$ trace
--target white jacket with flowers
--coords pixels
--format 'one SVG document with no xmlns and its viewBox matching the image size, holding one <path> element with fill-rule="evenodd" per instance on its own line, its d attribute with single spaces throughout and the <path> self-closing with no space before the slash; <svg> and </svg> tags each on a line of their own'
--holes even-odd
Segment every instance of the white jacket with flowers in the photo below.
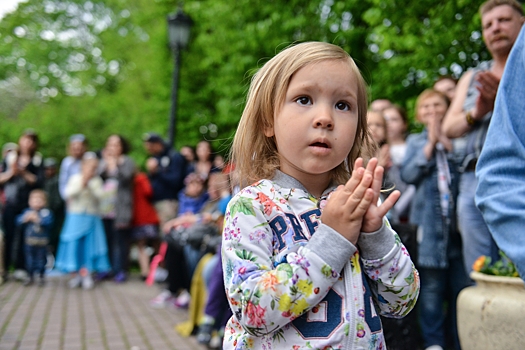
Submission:
<svg viewBox="0 0 525 350">
<path fill-rule="evenodd" d="M 362 233 L 356 247 L 334 230 L 320 222 L 322 202 L 312 197 L 297 180 L 278 171 L 273 180 L 263 180 L 244 189 L 231 200 L 226 215 L 222 249 L 226 293 L 234 315 L 228 323 L 224 338 L 224 349 L 386 349 L 379 315 L 398 318 L 405 316 L 414 307 L 419 291 L 419 277 L 408 253 L 397 235 L 390 227 L 387 221 L 379 231 L 372 233 Z M 326 190 L 323 199 L 335 188 Z"/>
</svg>

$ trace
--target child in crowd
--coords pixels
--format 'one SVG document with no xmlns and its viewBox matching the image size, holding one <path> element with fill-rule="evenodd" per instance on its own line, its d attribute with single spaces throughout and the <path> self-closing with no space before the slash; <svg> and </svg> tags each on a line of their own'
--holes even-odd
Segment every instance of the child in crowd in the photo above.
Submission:
<svg viewBox="0 0 525 350">
<path fill-rule="evenodd" d="M 206 180 L 202 177 L 195 173 L 191 173 L 184 179 L 185 186 L 184 190 L 179 194 L 178 201 L 179 199 L 178 217 L 183 216 L 189 214 L 189 215 L 194 214 L 200 211 L 200 210 L 210 197 L 206 191 Z"/>
<path fill-rule="evenodd" d="M 454 348 L 460 349 L 457 333 L 456 312 L 456 300 L 460 291 L 470 283 L 464 268 L 461 241 L 456 222 L 456 201 L 458 190 L 458 178 L 457 165 L 454 160 L 454 144 L 442 132 L 442 122 L 449 104 L 448 98 L 443 94 L 434 90 L 428 89 L 421 93 L 416 102 L 416 115 L 418 120 L 426 126 L 422 133 L 410 135 L 407 140 L 407 151 L 401 170 L 401 177 L 405 182 L 416 186 L 416 193 L 412 202 L 412 209 L 410 213 L 410 222 L 418 226 L 418 267 L 421 278 L 421 292 L 418 306 L 420 310 L 420 322 L 425 348 L 440 349 L 447 348 L 446 338 L 454 339 Z M 446 337 L 447 329 L 451 330 L 450 337 Z"/>
<path fill-rule="evenodd" d="M 177 307 L 187 307 L 190 300 L 189 292 L 191 279 L 196 266 L 200 258 L 200 251 L 192 248 L 187 239 L 187 229 L 193 225 L 196 216 L 206 204 L 209 198 L 209 194 L 206 190 L 206 182 L 201 176 L 196 173 L 191 173 L 185 179 L 185 188 L 179 195 L 179 205 L 177 217 L 167 222 L 163 225 L 162 229 L 168 238 L 178 237 L 174 239 L 167 239 L 168 245 L 165 260 L 165 265 L 168 271 L 167 281 L 168 289 L 163 291 L 156 297 L 149 302 L 151 306 L 157 308 L 164 307 L 166 303 L 172 302 Z"/>
<path fill-rule="evenodd" d="M 403 317 L 414 307 L 419 291 L 419 278 L 408 253 L 384 216 L 398 198 L 399 192 L 395 191 L 380 204 L 379 200 L 383 171 L 374 157 L 365 165 L 364 158 L 372 151 L 366 121 L 367 97 L 365 82 L 351 57 L 339 47 L 328 43 L 310 42 L 296 45 L 283 51 L 265 64 L 252 80 L 245 108 L 234 139 L 231 157 L 242 184 L 254 183 L 239 192 L 230 202 L 226 213 L 222 247 L 222 255 L 226 292 L 233 315 L 225 330 L 224 349 L 301 348 L 365 348 L 386 349 L 378 313 L 394 317 Z"/>
<path fill-rule="evenodd" d="M 133 197 L 133 208 L 132 239 L 136 242 L 138 250 L 138 260 L 141 277 L 144 281 L 149 273 L 149 265 L 150 261 L 146 248 L 149 240 L 156 250 L 158 249 L 159 235 L 159 219 L 151 200 L 153 192 L 148 176 L 144 172 L 139 172 L 134 176 Z"/>
<path fill-rule="evenodd" d="M 186 238 L 186 242 L 176 242 L 172 239 L 167 239 L 168 245 L 165 260 L 165 265 L 168 270 L 167 288 L 149 302 L 151 306 L 157 308 L 164 307 L 168 302 L 177 307 L 184 307 L 188 305 L 190 300 L 189 290 L 192 276 L 196 266 L 203 253 L 201 249 L 203 241 L 199 237 L 218 234 L 219 230 L 217 223 L 223 216 L 229 193 L 223 193 L 222 188 L 227 181 L 221 173 L 211 172 L 206 197 L 210 199 L 202 205 L 197 212 L 190 212 L 179 209 L 180 215 L 166 223 L 163 227 L 163 231 L 167 236 L 178 230 Z M 199 175 L 193 174 L 187 178 L 186 195 L 194 196 L 205 188 Z"/>
<path fill-rule="evenodd" d="M 51 211 L 46 208 L 47 202 L 47 197 L 45 192 L 40 189 L 35 189 L 30 192 L 28 201 L 29 207 L 24 210 L 17 218 L 17 224 L 21 227 L 23 232 L 26 266 L 28 276 L 23 285 L 31 285 L 34 281 L 34 275 L 39 274 L 39 285 L 45 285 L 45 271 L 47 251 L 47 245 L 49 244 L 50 232 L 53 222 L 53 215 Z"/>
<path fill-rule="evenodd" d="M 94 282 L 91 275 L 92 271 L 103 272 L 108 272 L 110 268 L 108 257 L 108 252 L 104 229 L 100 214 L 99 202 L 103 195 L 103 180 L 97 175 L 98 159 L 94 152 L 87 152 L 82 156 L 81 173 L 72 175 L 68 182 L 64 192 L 66 199 L 67 207 L 66 218 L 61 232 L 56 263 L 57 270 L 74 273 L 74 277 L 69 281 L 69 288 L 75 288 L 80 286 L 84 289 L 90 289 L 94 287 Z"/>
</svg>

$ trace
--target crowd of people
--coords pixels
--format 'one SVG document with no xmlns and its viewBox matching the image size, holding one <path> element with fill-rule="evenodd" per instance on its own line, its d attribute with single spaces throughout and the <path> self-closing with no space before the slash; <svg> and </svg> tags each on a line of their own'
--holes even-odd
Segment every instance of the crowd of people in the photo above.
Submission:
<svg viewBox="0 0 525 350">
<path fill-rule="evenodd" d="M 424 91 L 418 96 L 415 107 L 415 118 L 425 127 L 421 133 L 407 135 L 407 118 L 402 108 L 384 99 L 374 101 L 371 105 L 368 121 L 372 137 L 379 147 L 377 156 L 386 173 L 386 186 L 396 186 L 403 194 L 388 215 L 392 223 L 407 222 L 417 229 L 417 245 L 412 251 L 420 275 L 421 289 L 418 304 L 419 321 L 424 348 L 429 350 L 460 349 L 456 319 L 456 301 L 460 290 L 474 283 L 469 277 L 475 261 L 481 256 L 489 256 L 492 262 L 500 259 L 500 250 L 494 238 L 499 238 L 485 223 L 486 219 L 476 205 L 475 198 L 478 181 L 476 176 L 477 162 L 482 152 L 492 115 L 499 83 L 505 69 L 507 59 L 524 23 L 523 8 L 518 2 L 489 0 L 480 7 L 483 37 L 492 59 L 466 71 L 459 81 L 449 76 L 440 77 L 431 88 Z M 478 197 L 486 199 L 483 205 L 499 205 L 488 199 L 487 186 L 484 191 L 478 190 Z M 505 220 L 508 215 L 499 210 L 498 220 Z M 498 145 L 493 139 L 491 145 Z"/>
<path fill-rule="evenodd" d="M 61 162 L 38 153 L 38 136 L 34 130 L 25 130 L 17 143 L 6 143 L 2 149 L 0 184 L 2 189 L 3 279 L 21 279 L 25 285 L 45 284 L 46 257 L 54 255 L 56 269 L 72 274 L 68 287 L 93 289 L 97 280 L 112 279 L 117 283 L 125 282 L 129 273 L 130 245 L 136 244 L 141 278 L 155 280 L 162 286 L 160 293 L 149 302 L 152 307 L 191 307 L 190 324 L 181 333 L 196 333 L 198 342 L 220 348 L 224 336 L 226 347 L 245 346 L 247 349 L 275 337 L 300 344 L 311 335 L 323 347 L 337 337 L 349 336 L 335 330 L 313 329 L 309 322 L 328 322 L 335 314 L 334 303 L 347 293 L 339 282 L 351 278 L 355 288 L 370 296 L 370 304 L 356 304 L 356 313 L 344 316 L 358 319 L 357 344 L 384 344 L 370 307 L 373 303 L 383 316 L 405 317 L 417 300 L 418 337 L 426 350 L 461 349 L 456 324 L 456 300 L 460 291 L 474 282 L 469 277 L 475 259 L 484 254 L 496 261 L 501 253 L 497 243 L 508 244 L 505 236 L 494 236 L 498 224 L 489 221 L 489 226 L 476 205 L 476 190 L 483 211 L 493 209 L 478 188 L 477 167 L 490 123 L 500 80 L 525 19 L 522 6 L 514 0 L 487 0 L 480 8 L 483 38 L 493 59 L 465 72 L 459 81 L 448 75 L 439 78 L 416 98 L 414 117 L 422 125 L 422 132 L 409 134 L 409 120 L 405 108 L 387 99 L 376 99 L 366 108 L 365 84 L 348 54 L 330 44 L 306 43 L 284 50 L 256 75 L 233 143 L 231 160 L 237 166 L 225 165 L 223 158 L 214 153 L 210 143 L 202 140 L 196 147 L 183 146 L 178 153 L 168 147 L 158 133 L 144 134 L 144 147 L 148 155 L 143 172 L 129 155 L 128 141 L 119 134 L 109 135 L 105 147 L 94 153 L 81 133 L 69 137 L 69 154 Z M 341 138 L 315 137 L 308 149 L 327 158 L 310 163 L 310 154 L 301 150 L 301 138 L 325 129 L 335 133 L 336 125 L 342 125 L 356 135 L 350 139 L 341 126 L 336 126 Z M 317 108 L 337 95 L 335 116 L 322 109 L 310 122 L 295 118 L 300 108 Z M 152 269 L 148 246 L 153 248 L 168 276 L 160 279 Z M 389 349 L 408 348 L 404 340 L 389 338 Z M 348 96 L 340 97 L 343 86 L 351 86 Z M 338 114 L 351 113 L 356 125 Z M 297 66 L 279 67 L 288 61 L 298 60 Z M 322 305 L 325 309 L 318 316 L 311 313 Z M 363 159 L 369 150 L 373 158 L 366 164 Z M 267 93 L 273 86 L 282 86 L 273 94 Z M 335 203 L 349 210 L 341 214 Z M 370 294 L 370 284 L 381 291 Z M 404 243 L 392 237 L 409 237 Z M 343 165 L 353 170 L 348 177 Z M 396 284 L 397 277 L 407 283 Z"/>
<path fill-rule="evenodd" d="M 92 289 L 98 281 L 111 279 L 117 283 L 124 283 L 130 274 L 130 245 L 136 245 L 138 267 L 143 281 L 150 275 L 151 251 L 155 254 L 163 241 L 178 243 L 174 252 L 171 243 L 163 267 L 170 272 L 167 279 L 171 296 L 178 297 L 179 307 L 187 307 L 190 279 L 200 258 L 207 252 L 215 253 L 219 245 L 223 214 L 230 195 L 229 175 L 225 173 L 223 158 L 214 153 L 208 140 L 199 142 L 196 147 L 185 146 L 180 153 L 170 149 L 160 135 L 153 133 L 144 134 L 143 142 L 147 157 L 143 171 L 129 155 L 129 144 L 123 136 L 115 134 L 109 136 L 104 148 L 90 152 L 88 140 L 82 133 L 69 136 L 68 153 L 60 162 L 53 158 L 44 158 L 38 150 L 39 138 L 36 130 L 28 129 L 23 132 L 17 143 L 9 142 L 3 146 L 0 173 L 3 248 L 0 253 L 2 260 L 1 281 L 18 280 L 29 286 L 35 283 L 45 285 L 46 271 L 53 267 L 55 271 L 71 274 L 68 284 L 70 288 Z M 191 247 L 173 238 L 184 229 Z M 158 298 L 153 298 L 152 306 L 159 305 Z"/>
</svg>

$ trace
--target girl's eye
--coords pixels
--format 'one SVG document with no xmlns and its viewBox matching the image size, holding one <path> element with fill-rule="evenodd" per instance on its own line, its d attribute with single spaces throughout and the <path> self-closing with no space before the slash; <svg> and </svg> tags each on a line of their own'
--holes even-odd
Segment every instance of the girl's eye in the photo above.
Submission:
<svg viewBox="0 0 525 350">
<path fill-rule="evenodd" d="M 298 98 L 297 97 L 296 101 L 298 104 L 303 105 L 307 105 L 311 104 L 311 101 L 309 97 L 303 96 Z"/>
<path fill-rule="evenodd" d="M 350 110 L 350 105 L 344 102 L 338 102 L 337 104 L 336 102 L 335 108 L 339 110 L 346 111 Z"/>
</svg>

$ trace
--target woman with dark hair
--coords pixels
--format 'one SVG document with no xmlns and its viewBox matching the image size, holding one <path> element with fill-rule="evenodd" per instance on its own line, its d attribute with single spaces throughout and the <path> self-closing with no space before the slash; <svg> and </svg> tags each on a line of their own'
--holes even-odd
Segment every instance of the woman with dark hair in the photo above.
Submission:
<svg viewBox="0 0 525 350">
<path fill-rule="evenodd" d="M 196 149 L 197 160 L 196 160 L 194 172 L 198 174 L 204 180 L 206 180 L 213 168 L 214 153 L 210 142 L 206 140 L 202 140 L 197 144 Z"/>
<path fill-rule="evenodd" d="M 101 208 L 106 236 L 108 244 L 109 255 L 115 282 L 125 282 L 126 276 L 130 245 L 132 221 L 133 203 L 133 178 L 136 170 L 136 166 L 133 160 L 127 155 L 130 149 L 129 144 L 123 136 L 117 134 L 113 134 L 108 137 L 105 148 L 101 152 L 101 159 L 98 171 L 104 182 L 104 198 L 101 204 Z"/>
<path fill-rule="evenodd" d="M 385 168 L 385 178 L 387 183 L 387 187 L 394 187 L 401 192 L 401 196 L 389 213 L 388 217 L 391 223 L 404 223 L 408 222 L 411 203 L 413 197 L 415 193 L 415 187 L 402 181 L 400 175 L 400 171 L 407 149 L 406 139 L 409 125 L 407 114 L 404 108 L 396 104 L 385 109 L 383 113 L 387 124 L 387 136 L 391 161 L 388 168 Z"/>
<path fill-rule="evenodd" d="M 5 203 L 3 214 L 5 249 L 4 260 L 5 274 L 13 261 L 15 270 L 25 270 L 25 261 L 23 248 L 23 237 L 21 237 L 21 232 L 17 232 L 15 219 L 24 209 L 28 207 L 28 199 L 30 191 L 36 188 L 41 188 L 43 184 L 44 178 L 42 155 L 37 152 L 38 144 L 38 136 L 34 130 L 28 128 L 20 137 L 18 143 L 18 150 L 13 150 L 8 153 L 2 164 L 0 176 L 0 186 L 3 186 L 4 191 Z M 22 271 L 19 277 L 16 271 L 15 278 L 25 279 L 25 275 Z"/>
<path fill-rule="evenodd" d="M 186 159 L 187 163 L 187 173 L 189 174 L 194 172 L 195 170 L 195 166 L 197 157 L 195 147 L 188 145 L 186 145 L 181 147 L 179 153 Z"/>
</svg>

